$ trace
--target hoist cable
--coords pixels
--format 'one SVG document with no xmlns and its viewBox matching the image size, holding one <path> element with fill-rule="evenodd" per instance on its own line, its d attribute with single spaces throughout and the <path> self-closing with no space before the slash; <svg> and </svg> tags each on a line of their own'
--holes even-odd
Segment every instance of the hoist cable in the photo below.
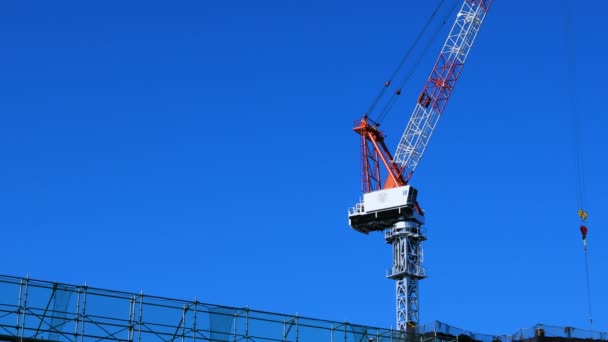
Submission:
<svg viewBox="0 0 608 342">
<path fill-rule="evenodd" d="M 433 20 L 445 1 L 446 0 L 441 0 L 417 36 L 412 44 L 409 48 L 404 56 L 401 60 L 397 67 L 393 72 L 388 80 L 385 84 L 381 89 L 375 99 L 370 106 L 365 115 L 371 115 L 376 106 L 380 100 L 384 95 L 391 82 L 399 73 L 401 69 L 412 53 L 415 49 L 426 32 L 430 26 Z"/>
<path fill-rule="evenodd" d="M 576 57 L 575 53 L 573 24 L 571 0 L 565 0 L 565 43 L 567 63 L 567 77 L 569 105 L 569 109 L 571 113 L 572 121 L 573 137 L 575 158 L 577 197 L 581 227 L 581 232 L 583 232 L 584 254 L 585 274 L 586 290 L 588 309 L 588 318 L 591 330 L 593 321 L 592 316 L 592 308 L 591 291 L 587 245 L 586 236 L 587 229 L 586 225 L 587 213 L 584 209 L 585 203 L 585 190 L 584 171 L 582 153 L 582 146 L 580 134 L 580 125 L 581 119 L 576 101 L 577 96 L 576 89 Z"/>
<path fill-rule="evenodd" d="M 589 269 L 588 252 L 586 246 L 584 252 L 585 256 L 585 260 L 586 282 L 586 288 L 587 292 L 588 310 L 589 318 L 590 330 L 594 329 L 593 328 L 592 310 L 591 291 L 589 273 Z"/>
<path fill-rule="evenodd" d="M 572 10 L 570 6 L 570 0 L 566 0 L 566 21 L 565 26 L 567 66 L 567 76 L 569 107 L 571 113 L 574 145 L 576 176 L 577 198 L 579 208 L 583 208 L 585 197 L 584 195 L 585 189 L 582 154 L 581 149 L 580 126 L 580 117 L 576 100 L 577 96 L 576 89 L 576 66 L 575 49 L 574 45 L 572 19 L 571 14 Z"/>
<path fill-rule="evenodd" d="M 386 104 L 380 113 L 376 121 L 381 123 L 390 111 L 400 94 L 406 83 L 410 80 L 423 58 L 430 49 L 431 45 L 435 42 L 441 31 L 454 11 L 457 7 L 459 1 L 453 1 L 452 7 L 448 10 L 437 27 L 430 38 L 426 43 L 422 51 L 418 57 L 416 61 L 409 70 L 405 77 L 400 82 L 396 92 L 392 96 Z M 432 15 L 435 16 L 436 12 Z"/>
</svg>

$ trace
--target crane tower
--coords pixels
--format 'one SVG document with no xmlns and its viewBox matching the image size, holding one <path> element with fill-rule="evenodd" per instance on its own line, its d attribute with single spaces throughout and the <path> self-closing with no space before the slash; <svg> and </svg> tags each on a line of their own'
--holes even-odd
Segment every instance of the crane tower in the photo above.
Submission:
<svg viewBox="0 0 608 342">
<path fill-rule="evenodd" d="M 386 277 L 396 281 L 396 311 L 397 329 L 401 331 L 415 331 L 419 320 L 419 298 L 418 281 L 427 276 L 423 267 L 423 243 L 426 239 L 426 233 L 422 227 L 424 223 L 424 212 L 420 207 L 417 200 L 417 190 L 408 184 L 425 150 L 456 83 L 472 46 L 493 0 L 464 0 L 432 71 L 418 99 L 393 158 L 384 141 L 384 135 L 366 114 L 354 129 L 361 137 L 361 158 L 363 199 L 349 210 L 349 224 L 353 229 L 366 234 L 373 231 L 384 231 L 386 242 L 392 245 L 393 253 L 392 266 Z"/>
</svg>

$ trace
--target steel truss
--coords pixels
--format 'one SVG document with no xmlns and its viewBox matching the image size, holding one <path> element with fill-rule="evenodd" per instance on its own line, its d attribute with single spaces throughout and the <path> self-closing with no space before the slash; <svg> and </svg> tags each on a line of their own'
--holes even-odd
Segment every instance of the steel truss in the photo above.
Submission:
<svg viewBox="0 0 608 342">
<path fill-rule="evenodd" d="M 422 223 L 414 220 L 397 222 L 390 230 L 385 231 L 385 239 L 387 243 L 392 244 L 393 248 L 393 260 L 392 267 L 387 277 L 396 281 L 396 315 L 397 329 L 403 331 L 412 331 L 417 327 L 419 320 L 419 300 L 418 281 L 426 277 L 425 269 L 422 267 L 423 257 L 423 251 L 422 242 L 427 239 L 421 228 Z"/>
</svg>

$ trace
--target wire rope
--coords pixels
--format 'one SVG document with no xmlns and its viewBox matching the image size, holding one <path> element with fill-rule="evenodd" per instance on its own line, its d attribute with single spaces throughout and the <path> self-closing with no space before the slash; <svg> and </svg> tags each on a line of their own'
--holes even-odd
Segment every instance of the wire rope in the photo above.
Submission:
<svg viewBox="0 0 608 342">
<path fill-rule="evenodd" d="M 430 26 L 445 1 L 446 0 L 441 0 L 434 10 L 429 18 L 426 22 L 421 31 L 419 32 L 411 46 L 410 46 L 398 65 L 384 85 L 380 90 L 376 97 L 368 109 L 366 115 L 370 116 L 378 103 L 384 95 L 387 89 L 390 85 L 392 81 L 399 73 L 401 69 L 422 39 L 425 35 Z M 377 122 L 379 120 L 374 120 Z"/>
<path fill-rule="evenodd" d="M 459 1 L 453 1 L 452 7 L 447 11 L 445 15 L 442 19 L 441 24 L 437 26 L 431 37 L 427 42 L 423 50 L 414 64 L 410 69 L 406 75 L 399 84 L 396 92 L 394 93 L 381 112 L 376 121 L 380 123 L 385 119 L 387 115 L 390 111 L 398 98 L 402 90 L 407 83 L 411 78 L 414 73 L 421 62 L 423 58 L 430 49 L 431 45 L 435 42 L 441 30 L 445 25 L 452 14 L 457 7 Z"/>
<path fill-rule="evenodd" d="M 588 308 L 588 318 L 591 330 L 593 325 L 591 290 L 589 266 L 589 261 L 586 236 L 587 232 L 586 222 L 588 214 L 585 210 L 585 189 L 584 170 L 580 129 L 581 118 L 576 101 L 577 96 L 576 87 L 576 74 L 577 76 L 575 50 L 572 12 L 573 12 L 571 0 L 565 0 L 565 43 L 567 63 L 567 75 L 569 107 L 572 121 L 573 137 L 575 159 L 577 199 L 579 209 L 578 213 L 580 220 L 581 228 L 581 232 L 583 236 L 584 252 L 585 276 L 586 293 Z"/>
</svg>

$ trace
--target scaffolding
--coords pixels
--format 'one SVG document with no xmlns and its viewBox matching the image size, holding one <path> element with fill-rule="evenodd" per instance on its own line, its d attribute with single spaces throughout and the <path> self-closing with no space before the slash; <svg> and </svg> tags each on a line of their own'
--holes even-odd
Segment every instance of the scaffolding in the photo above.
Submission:
<svg viewBox="0 0 608 342">
<path fill-rule="evenodd" d="M 33 279 L 0 275 L 0 341 L 20 341 L 24 342 L 51 341 L 114 341 L 135 342 L 162 341 L 259 342 L 270 341 L 293 342 L 515 342 L 573 342 L 585 340 L 607 340 L 608 334 L 577 329 L 537 325 L 529 329 L 523 329 L 512 335 L 497 336 L 471 333 L 440 322 L 420 326 L 417 334 L 362 325 L 254 310 L 247 307 L 241 308 L 154 296 L 142 293 L 131 293 L 91 287 L 84 285 L 73 285 Z"/>
<path fill-rule="evenodd" d="M 247 307 L 241 308 L 217 305 L 207 303 L 167 298 L 138 293 L 131 293 L 90 287 L 85 285 L 72 285 L 32 279 L 0 275 L 0 341 L 138 341 L 222 341 L 226 342 L 249 341 L 271 341 L 294 342 L 319 341 L 336 342 L 380 342 L 403 341 L 408 337 L 393 330 L 333 321 L 253 310 Z"/>
</svg>

